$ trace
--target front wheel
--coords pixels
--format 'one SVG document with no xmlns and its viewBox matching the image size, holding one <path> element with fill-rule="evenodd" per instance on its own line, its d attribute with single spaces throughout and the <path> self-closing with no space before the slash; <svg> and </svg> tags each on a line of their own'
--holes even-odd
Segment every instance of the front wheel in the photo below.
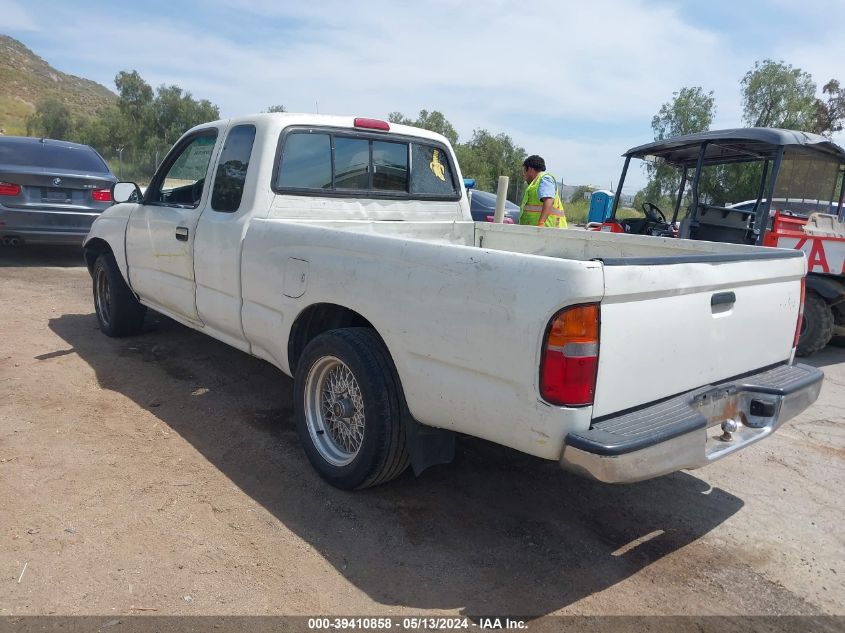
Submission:
<svg viewBox="0 0 845 633">
<path fill-rule="evenodd" d="M 96 314 L 101 330 L 110 337 L 120 337 L 135 334 L 142 329 L 146 308 L 140 304 L 124 280 L 114 257 L 111 253 L 104 253 L 97 258 L 93 271 L 93 295 Z"/>
<path fill-rule="evenodd" d="M 375 332 L 366 328 L 347 328 L 325 332 L 309 343 L 297 365 L 295 380 L 295 399 L 297 430 L 308 459 L 321 476 L 332 485 L 342 489 L 364 488 L 384 483 L 400 475 L 409 464 L 402 418 L 405 406 L 397 374 L 385 345 Z"/>
<path fill-rule="evenodd" d="M 803 316 L 798 344 L 795 355 L 802 356 L 808 356 L 824 348 L 830 341 L 834 332 L 834 316 L 830 306 L 816 293 L 812 291 L 807 291 L 805 299 Z"/>
</svg>

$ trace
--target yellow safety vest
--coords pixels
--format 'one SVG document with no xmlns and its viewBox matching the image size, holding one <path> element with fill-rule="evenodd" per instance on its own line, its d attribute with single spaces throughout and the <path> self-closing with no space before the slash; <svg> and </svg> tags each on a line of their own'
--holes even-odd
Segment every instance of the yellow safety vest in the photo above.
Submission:
<svg viewBox="0 0 845 633">
<path fill-rule="evenodd" d="M 543 204 L 538 194 L 541 180 L 548 172 L 540 172 L 534 180 L 529 185 L 524 193 L 521 206 L 520 225 L 527 225 L 536 226 L 541 214 Z M 555 194 L 551 212 L 544 223 L 544 227 L 553 228 L 567 228 L 567 223 L 564 208 L 557 191 L 557 187 L 555 187 Z"/>
</svg>

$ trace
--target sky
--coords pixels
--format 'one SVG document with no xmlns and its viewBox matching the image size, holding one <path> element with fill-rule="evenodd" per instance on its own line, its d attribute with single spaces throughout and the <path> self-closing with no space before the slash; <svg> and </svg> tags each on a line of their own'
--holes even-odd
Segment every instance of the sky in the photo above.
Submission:
<svg viewBox="0 0 845 633">
<path fill-rule="evenodd" d="M 758 59 L 782 60 L 811 73 L 820 89 L 831 77 L 845 81 L 845 0 L 603 0 L 512 2 L 501 0 L 321 0 L 309 3 L 280 0 L 149 0 L 143 3 L 111 0 L 42 1 L 0 0 L 0 32 L 18 39 L 59 70 L 94 80 L 113 90 L 118 71 L 136 69 L 150 85 L 175 84 L 219 106 L 222 117 L 247 115 L 281 103 L 290 111 L 382 117 L 395 110 L 415 119 L 420 109 L 441 110 L 465 142 L 477 128 L 508 135 L 529 153 L 544 156 L 550 171 L 567 184 L 615 185 L 621 171 L 624 150 L 652 140 L 651 118 L 680 87 L 695 86 L 714 91 L 717 109 L 713 129 L 742 126 L 740 80 Z M 628 177 L 623 191 L 633 194 L 645 184 L 645 175 L 636 168 Z"/>
</svg>

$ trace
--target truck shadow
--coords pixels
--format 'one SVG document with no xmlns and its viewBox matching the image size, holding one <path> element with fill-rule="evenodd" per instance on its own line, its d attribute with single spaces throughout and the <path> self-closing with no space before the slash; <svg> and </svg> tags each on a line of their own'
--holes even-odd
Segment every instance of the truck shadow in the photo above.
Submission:
<svg viewBox="0 0 845 633">
<path fill-rule="evenodd" d="M 13 247 L 0 245 L 0 267 L 80 267 L 85 265 L 83 257 L 82 244 L 78 246 L 57 246 L 25 245 Z"/>
<path fill-rule="evenodd" d="M 608 588 L 702 537 L 742 508 L 742 500 L 683 472 L 631 486 L 607 486 L 568 475 L 554 464 L 471 438 L 461 438 L 455 463 L 431 469 L 416 479 L 409 472 L 388 485 L 353 493 L 339 491 L 322 482 L 309 466 L 296 437 L 291 401 L 292 382 L 269 365 L 166 319 L 147 318 L 155 332 L 117 341 L 99 334 L 94 315 L 68 314 L 51 320 L 49 325 L 95 372 L 101 387 L 121 393 L 155 415 L 193 445 L 210 463 L 324 557 L 342 576 L 377 603 L 419 609 L 458 609 L 467 616 L 491 613 L 538 617 Z"/>
<path fill-rule="evenodd" d="M 836 337 L 828 346 L 810 356 L 796 359 L 799 363 L 807 364 L 822 369 L 828 366 L 837 364 L 845 361 L 845 337 Z"/>
</svg>

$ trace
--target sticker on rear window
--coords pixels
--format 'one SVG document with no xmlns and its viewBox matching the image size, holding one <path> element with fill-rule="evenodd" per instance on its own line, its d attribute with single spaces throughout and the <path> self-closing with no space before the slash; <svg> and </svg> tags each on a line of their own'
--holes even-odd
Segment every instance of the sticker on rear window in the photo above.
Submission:
<svg viewBox="0 0 845 633">
<path fill-rule="evenodd" d="M 429 165 L 432 172 L 436 177 L 445 182 L 445 167 L 440 161 L 440 153 L 438 149 L 434 149 L 432 153 L 432 160 Z"/>
</svg>

